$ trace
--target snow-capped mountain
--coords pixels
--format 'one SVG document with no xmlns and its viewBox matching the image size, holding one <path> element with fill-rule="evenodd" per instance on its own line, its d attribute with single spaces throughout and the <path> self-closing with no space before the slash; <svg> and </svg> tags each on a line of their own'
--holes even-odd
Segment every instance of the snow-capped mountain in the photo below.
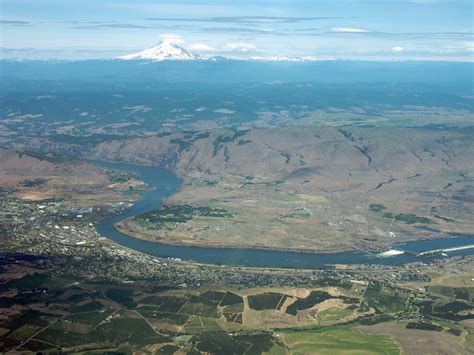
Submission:
<svg viewBox="0 0 474 355">
<path fill-rule="evenodd" d="M 164 41 L 157 45 L 139 52 L 132 54 L 118 57 L 115 59 L 128 60 L 149 60 L 153 61 L 176 60 L 192 60 L 201 59 L 195 55 L 181 47 L 168 41 Z"/>
<path fill-rule="evenodd" d="M 183 61 L 198 60 L 209 60 L 213 61 L 228 60 L 251 61 L 262 61 L 260 62 L 268 61 L 291 62 L 310 62 L 322 60 L 332 60 L 332 58 L 321 58 L 310 56 L 250 56 L 246 57 L 224 56 L 201 56 L 194 54 L 183 48 L 175 44 L 168 41 L 164 41 L 157 45 L 137 53 L 121 56 L 114 59 L 127 60 L 139 60 L 154 61 L 177 60 Z"/>
</svg>

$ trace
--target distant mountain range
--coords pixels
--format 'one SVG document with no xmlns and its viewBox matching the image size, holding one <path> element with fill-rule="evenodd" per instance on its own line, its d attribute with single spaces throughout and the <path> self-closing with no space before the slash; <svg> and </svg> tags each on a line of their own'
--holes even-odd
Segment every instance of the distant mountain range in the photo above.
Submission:
<svg viewBox="0 0 474 355">
<path fill-rule="evenodd" d="M 136 53 L 117 57 L 114 59 L 125 60 L 137 60 L 156 61 L 175 60 L 180 61 L 203 60 L 226 60 L 224 59 L 237 60 L 264 61 L 280 61 L 303 62 L 308 62 L 321 60 L 321 58 L 310 56 L 292 57 L 294 56 L 271 56 L 267 57 L 261 56 L 239 57 L 229 56 L 202 56 L 194 54 L 176 44 L 166 41 L 164 41 L 152 47 Z M 328 58 L 323 59 L 328 61 Z"/>
</svg>

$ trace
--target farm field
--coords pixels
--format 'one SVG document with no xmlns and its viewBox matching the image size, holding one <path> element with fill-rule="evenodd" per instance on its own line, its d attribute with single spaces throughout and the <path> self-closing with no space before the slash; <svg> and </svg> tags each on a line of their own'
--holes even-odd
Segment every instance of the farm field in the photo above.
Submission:
<svg viewBox="0 0 474 355">
<path fill-rule="evenodd" d="M 288 347 L 290 354 L 309 354 L 313 353 L 324 354 L 345 354 L 349 353 L 354 354 L 384 354 L 391 355 L 400 354 L 400 348 L 387 336 L 370 334 L 366 334 L 354 331 L 350 328 L 344 327 L 334 327 L 327 330 L 289 333 L 278 333 Z"/>
<path fill-rule="evenodd" d="M 428 299 L 414 290 L 396 288 L 383 283 L 371 282 L 362 290 L 357 283 L 335 286 L 337 282 L 327 279 L 321 283 L 333 285 L 310 288 L 262 288 L 244 289 L 208 288 L 197 290 L 149 290 L 140 286 L 125 286 L 119 284 L 81 281 L 74 284 L 51 279 L 47 273 L 32 273 L 7 283 L 10 290 L 17 292 L 16 299 L 23 299 L 24 308 L 1 324 L 3 335 L 0 339 L 0 346 L 18 351 L 51 351 L 59 349 L 65 351 L 145 349 L 167 353 L 183 353 L 211 352 L 217 354 L 254 354 L 303 354 L 308 353 L 343 354 L 350 350 L 358 354 L 397 354 L 408 349 L 413 353 L 421 345 L 416 343 L 417 334 L 424 334 L 425 338 L 450 344 L 461 353 L 466 352 L 472 342 L 473 329 L 469 322 L 472 306 L 469 288 L 448 289 L 435 286 L 428 288 L 432 293 Z M 51 301 L 47 305 L 39 306 L 46 297 Z M 8 303 L 12 299 L 4 295 L 1 302 Z"/>
</svg>

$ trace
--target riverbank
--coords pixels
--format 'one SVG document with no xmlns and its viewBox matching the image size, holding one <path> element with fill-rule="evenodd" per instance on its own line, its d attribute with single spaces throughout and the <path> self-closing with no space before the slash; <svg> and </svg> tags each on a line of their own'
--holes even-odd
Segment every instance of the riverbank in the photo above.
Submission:
<svg viewBox="0 0 474 355">
<path fill-rule="evenodd" d="M 139 175 L 141 180 L 148 184 L 152 189 L 143 193 L 142 199 L 136 201 L 131 209 L 103 220 L 96 225 L 97 231 L 103 236 L 121 245 L 136 251 L 163 258 L 172 258 L 190 262 L 210 264 L 237 265 L 244 266 L 311 269 L 326 265 L 343 264 L 347 265 L 356 264 L 370 264 L 399 265 L 423 260 L 428 261 L 438 257 L 419 259 L 414 252 L 436 249 L 430 246 L 433 241 L 437 248 L 440 242 L 442 247 L 451 247 L 472 244 L 472 238 L 466 237 L 453 237 L 435 241 L 431 240 L 420 240 L 414 242 L 400 243 L 404 246 L 394 245 L 389 247 L 394 249 L 405 250 L 407 245 L 415 251 L 384 258 L 379 258 L 373 253 L 362 251 L 346 251 L 333 253 L 282 251 L 268 249 L 236 248 L 223 248 L 191 246 L 183 246 L 158 243 L 140 239 L 127 235 L 129 231 L 117 229 L 117 224 L 135 216 L 154 210 L 159 209 L 163 201 L 177 192 L 181 186 L 181 182 L 178 177 L 168 170 L 154 167 L 112 163 L 100 163 L 98 164 L 109 169 L 132 171 Z M 452 255 L 466 255 L 461 253 L 455 253 Z M 412 243 L 416 246 L 411 247 Z M 464 251 L 465 253 L 473 250 Z"/>
<path fill-rule="evenodd" d="M 380 252 L 376 249 L 372 250 L 365 250 L 354 248 L 339 248 L 319 250 L 318 249 L 298 248 L 290 248 L 256 245 L 246 245 L 226 243 L 201 243 L 197 241 L 189 241 L 182 239 L 173 239 L 157 238 L 154 236 L 134 228 L 133 223 L 129 220 L 124 220 L 114 225 L 116 230 L 132 238 L 158 244 L 192 248 L 233 249 L 250 249 L 266 251 L 276 251 L 297 253 L 320 254 L 327 254 L 353 252 L 360 252 L 375 253 Z M 386 246 L 382 246 L 379 251 L 384 250 Z"/>
</svg>

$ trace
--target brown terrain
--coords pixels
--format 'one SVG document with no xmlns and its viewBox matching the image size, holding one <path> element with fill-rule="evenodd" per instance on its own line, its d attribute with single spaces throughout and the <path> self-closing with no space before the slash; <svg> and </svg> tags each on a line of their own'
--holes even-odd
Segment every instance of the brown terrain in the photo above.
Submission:
<svg viewBox="0 0 474 355">
<path fill-rule="evenodd" d="M 366 326 L 359 326 L 356 329 L 364 333 L 386 335 L 390 336 L 391 339 L 400 345 L 406 354 L 434 354 L 438 355 L 459 354 L 472 354 L 473 346 L 460 340 L 457 336 L 444 332 L 436 332 L 425 330 L 418 330 L 414 331 L 406 328 L 404 323 L 392 322 L 387 323 L 381 323 L 376 325 Z"/>
<path fill-rule="evenodd" d="M 123 200 L 124 197 L 121 192 L 125 187 L 111 181 L 111 174 L 93 165 L 73 159 L 62 158 L 52 154 L 42 154 L 26 153 L 16 150 L 0 149 L 0 192 L 22 200 L 38 201 L 50 199 L 65 199 L 77 206 L 87 206 L 93 204 L 100 204 L 106 201 L 110 202 Z M 128 181 L 128 185 L 144 187 L 142 183 L 137 181 L 133 182 Z"/>
<path fill-rule="evenodd" d="M 268 248 L 287 250 L 322 251 L 365 249 L 383 249 L 395 241 L 411 240 L 452 233 L 472 233 L 474 229 L 474 143 L 472 131 L 396 128 L 277 127 L 244 131 L 220 129 L 204 132 L 181 133 L 122 141 L 103 142 L 87 152 L 97 158 L 168 167 L 185 180 L 179 192 L 167 200 L 167 205 L 217 208 L 228 212 L 229 216 L 220 218 L 196 214 L 185 223 L 165 222 L 158 227 L 139 219 L 130 220 L 118 227 L 136 237 L 171 244 Z M 65 146 L 55 146 L 42 142 L 40 148 L 66 150 Z"/>
</svg>

